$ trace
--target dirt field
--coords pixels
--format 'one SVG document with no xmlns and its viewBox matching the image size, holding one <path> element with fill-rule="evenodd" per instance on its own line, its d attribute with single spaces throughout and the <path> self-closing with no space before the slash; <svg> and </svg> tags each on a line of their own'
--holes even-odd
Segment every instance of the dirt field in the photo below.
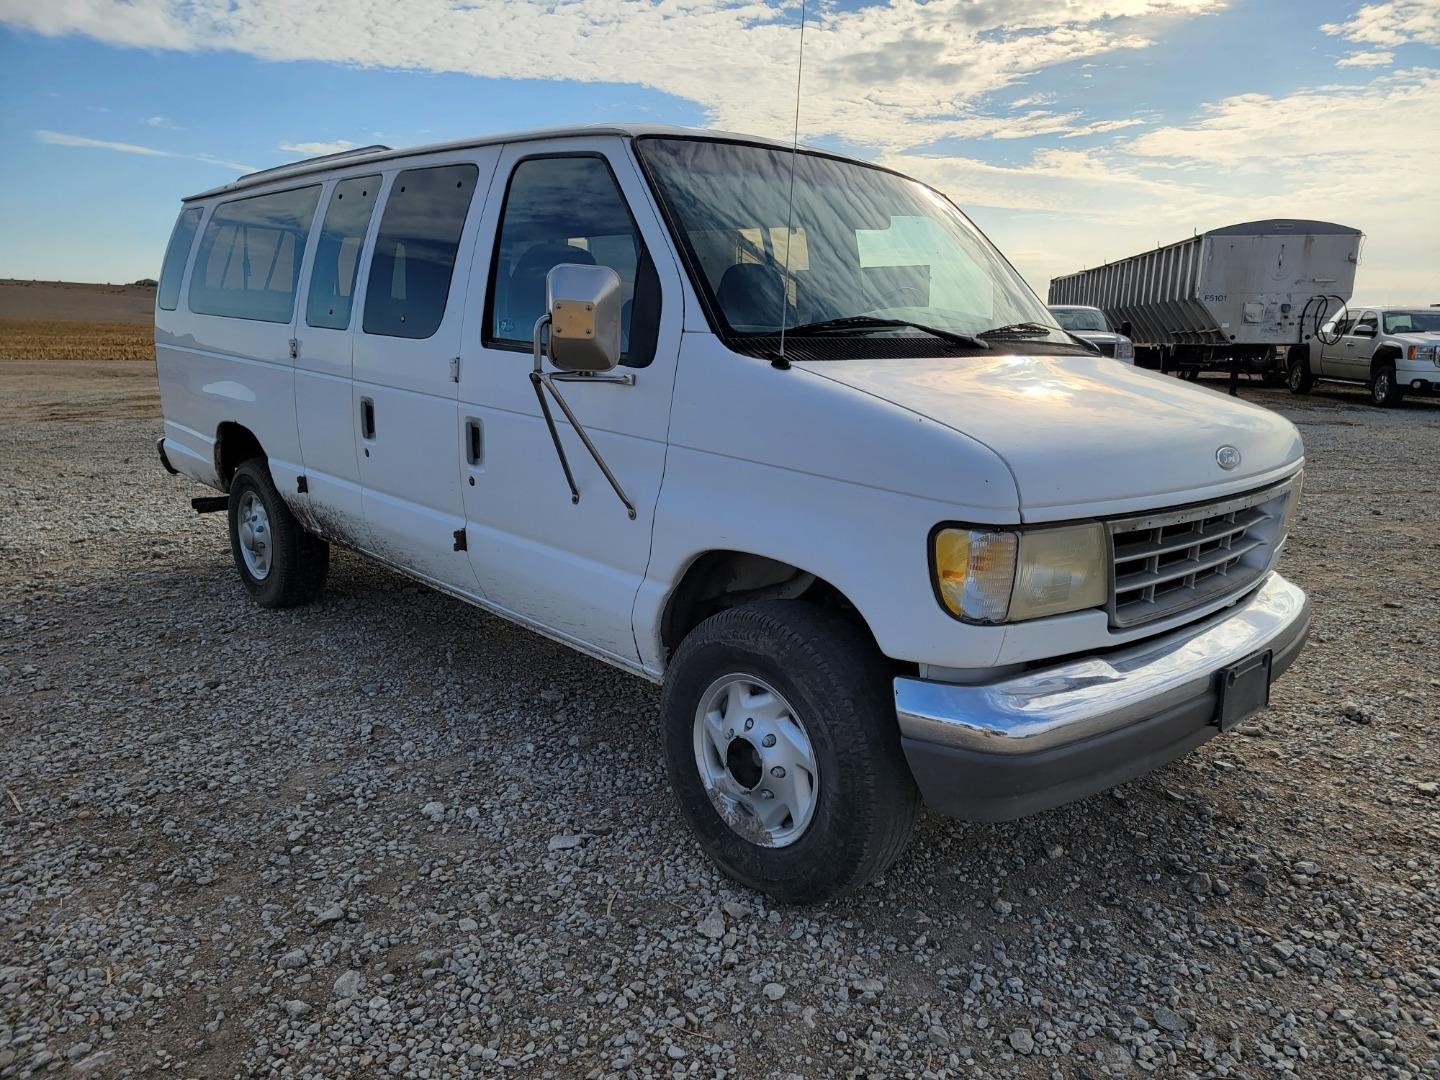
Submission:
<svg viewBox="0 0 1440 1080">
<path fill-rule="evenodd" d="M 29 361 L 150 361 L 153 368 L 153 340 L 154 288 L 58 282 L 28 282 L 0 280 L 0 361 L 17 358 Z"/>
<path fill-rule="evenodd" d="M 1359 390 L 1245 391 L 1298 423 L 1308 450 L 1305 504 L 1280 568 L 1312 594 L 1316 633 L 1263 715 L 1149 778 L 1024 822 L 981 826 L 926 816 L 901 863 L 864 893 L 816 910 L 778 909 L 718 876 L 679 826 L 656 748 L 656 690 L 344 552 L 336 554 L 327 591 L 315 606 L 279 613 L 257 610 L 234 577 L 222 516 L 191 513 L 192 487 L 162 473 L 152 445 L 160 430 L 152 364 L 138 361 L 47 362 L 0 360 L 0 1079 L 72 1071 L 102 1076 L 1049 1077 L 1440 1077 L 1440 653 L 1434 642 L 1440 603 L 1440 405 L 1373 410 Z"/>
</svg>

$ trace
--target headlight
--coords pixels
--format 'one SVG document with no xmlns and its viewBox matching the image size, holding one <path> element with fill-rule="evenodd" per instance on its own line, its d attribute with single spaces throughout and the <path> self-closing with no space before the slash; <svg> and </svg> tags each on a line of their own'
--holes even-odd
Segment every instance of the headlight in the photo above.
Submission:
<svg viewBox="0 0 1440 1080">
<path fill-rule="evenodd" d="M 1134 354 L 1132 341 L 1125 338 L 1117 340 L 1115 352 L 1115 358 L 1123 360 L 1133 360 Z"/>
<path fill-rule="evenodd" d="M 1420 346 L 1410 345 L 1407 350 L 1408 359 L 1440 363 L 1440 346 Z"/>
<path fill-rule="evenodd" d="M 1103 525 L 1093 523 L 1085 525 L 1012 531 L 952 528 L 942 528 L 935 533 L 933 556 L 935 586 L 941 602 L 951 614 L 965 621 L 990 624 L 1018 621 L 1102 606 L 1108 595 L 1108 552 Z"/>
</svg>

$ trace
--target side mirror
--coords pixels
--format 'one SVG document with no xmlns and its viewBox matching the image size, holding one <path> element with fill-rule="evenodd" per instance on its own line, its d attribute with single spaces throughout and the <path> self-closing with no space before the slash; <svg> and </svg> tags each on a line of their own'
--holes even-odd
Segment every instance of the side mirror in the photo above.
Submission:
<svg viewBox="0 0 1440 1080">
<path fill-rule="evenodd" d="M 1133 338 L 1132 325 L 1130 321 L 1125 321 L 1120 324 L 1118 331 L 1122 336 L 1129 338 Z"/>
<path fill-rule="evenodd" d="M 1376 328 L 1369 325 L 1356 326 L 1352 332 L 1354 336 L 1371 337 L 1376 337 Z"/>
<path fill-rule="evenodd" d="M 550 322 L 548 353 L 553 364 L 564 371 L 593 373 L 610 371 L 618 364 L 621 352 L 622 281 L 614 270 L 604 266 L 564 263 L 551 268 L 546 279 L 546 299 Z"/>
</svg>

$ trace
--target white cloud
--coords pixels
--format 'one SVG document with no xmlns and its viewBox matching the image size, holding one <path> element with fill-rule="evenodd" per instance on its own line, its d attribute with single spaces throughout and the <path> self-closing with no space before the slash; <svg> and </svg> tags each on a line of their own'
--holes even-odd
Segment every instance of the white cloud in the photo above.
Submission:
<svg viewBox="0 0 1440 1080">
<path fill-rule="evenodd" d="M 143 119 L 143 123 L 148 126 L 152 127 L 178 131 L 184 129 L 169 118 L 163 116 L 155 115 Z"/>
<path fill-rule="evenodd" d="M 790 0 L 487 0 L 483 3 L 442 0 L 357 0 L 340 20 L 331 6 L 273 0 L 234 0 L 228 3 L 158 0 L 111 4 L 95 0 L 0 0 L 0 20 L 51 35 L 78 33 L 119 45 L 191 50 L 232 50 L 274 60 L 315 60 L 375 67 L 466 73 L 496 78 L 545 78 L 644 85 L 704 105 L 717 126 L 771 135 L 788 135 L 792 121 L 798 14 Z M 852 11 L 821 7 L 807 28 L 802 133 L 810 137 L 832 135 L 856 144 L 891 149 L 924 144 L 973 131 L 972 106 L 977 99 L 1054 65 L 1150 46 L 1139 20 L 1219 10 L 1224 0 L 888 0 Z"/>
<path fill-rule="evenodd" d="M 92 149 L 100 149 L 136 155 L 196 161 L 240 172 L 254 171 L 254 166 L 239 163 L 203 154 L 190 154 L 169 151 L 147 146 L 39 129 L 35 134 L 38 141 L 51 145 Z"/>
<path fill-rule="evenodd" d="M 1411 43 L 1440 45 L 1440 3 L 1435 0 L 1385 0 L 1364 5 L 1349 19 L 1340 23 L 1322 24 L 1321 29 L 1326 33 L 1352 42 L 1387 47 L 1392 47 Z"/>
<path fill-rule="evenodd" d="M 1435 140 L 1416 136 L 1440 130 L 1440 69 L 1419 69 L 1384 75 L 1362 86 L 1333 85 L 1303 89 L 1282 97 L 1254 94 L 1236 95 L 1208 107 L 1195 123 L 1160 128 L 1140 135 L 1127 145 L 1129 154 L 1251 170 L 1272 169 L 1280 162 L 1326 161 L 1325 169 L 1334 180 L 1340 172 L 1366 171 L 1358 162 L 1344 163 L 1343 158 L 1352 142 L 1385 151 L 1385 185 L 1393 184 L 1396 172 L 1428 163 L 1427 176 L 1433 180 L 1440 157 Z"/>
<path fill-rule="evenodd" d="M 1043 296 L 1050 277 L 1125 256 L 1221 225 L 1270 217 L 1316 218 L 1356 226 L 1368 234 L 1356 285 L 1362 293 L 1407 303 L 1440 300 L 1440 269 L 1432 255 L 1440 246 L 1440 215 L 1434 213 L 1434 177 L 1440 174 L 1440 141 L 1417 135 L 1440 130 L 1440 70 L 1419 69 L 1380 75 L 1364 86 L 1316 86 L 1282 96 L 1239 94 L 1208 107 L 1191 123 L 1166 126 L 1092 150 L 1041 149 L 1023 166 L 1005 167 L 968 159 L 896 153 L 884 163 L 918 176 L 951 193 L 961 205 L 1029 213 L 1005 213 L 991 234 Z"/>
<path fill-rule="evenodd" d="M 357 144 L 347 140 L 335 140 L 333 141 L 285 142 L 279 143 L 277 148 L 283 151 L 311 156 L 317 156 L 338 153 L 355 148 Z"/>
<path fill-rule="evenodd" d="M 1387 50 L 1375 50 L 1373 51 L 1364 51 L 1350 54 L 1337 60 L 1336 66 L 1342 68 L 1359 68 L 1389 66 L 1394 61 L 1394 53 Z"/>
<path fill-rule="evenodd" d="M 836 137 L 899 169 L 919 175 L 994 218 L 994 237 L 1042 292 L 1050 276 L 1217 226 L 1266 216 L 1308 216 L 1354 224 L 1369 233 L 1362 289 L 1407 300 L 1440 299 L 1440 275 L 1432 255 L 1440 246 L 1440 216 L 1433 213 L 1440 72 L 1388 71 L 1359 86 L 1315 85 L 1282 95 L 1236 94 L 1215 102 L 1184 121 L 1161 126 L 1139 113 L 1101 118 L 1025 86 L 1034 74 L 1066 63 L 1091 75 L 1152 47 L 1168 20 L 1204 15 L 1226 6 L 1220 0 L 879 0 L 857 10 L 812 4 L 806 35 L 802 138 Z M 330 6 L 274 0 L 46 0 L 0 0 L 0 21 L 51 35 L 82 34 L 118 45 L 193 51 L 230 50 L 270 60 L 308 60 L 367 67 L 641 85 L 702 105 L 714 126 L 788 138 L 793 118 L 797 4 L 783 0 L 355 0 L 341 20 Z M 1322 28 L 1354 49 L 1337 63 L 1359 72 L 1391 63 L 1379 56 L 1405 44 L 1440 44 L 1440 0 L 1388 0 L 1363 4 L 1352 17 Z M 929 149 L 957 139 L 1053 139 L 1023 164 L 1007 167 Z M 306 155 L 347 148 L 338 140 L 284 143 L 286 152 Z M 1004 91 L 1020 95 L 1001 115 L 990 115 Z"/>
</svg>

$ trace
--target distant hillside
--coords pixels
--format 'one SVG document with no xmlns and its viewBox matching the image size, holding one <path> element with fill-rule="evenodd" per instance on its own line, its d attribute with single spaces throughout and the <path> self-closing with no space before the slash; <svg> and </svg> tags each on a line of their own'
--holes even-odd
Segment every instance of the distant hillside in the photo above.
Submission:
<svg viewBox="0 0 1440 1080">
<path fill-rule="evenodd" d="M 150 324 L 153 320 L 155 290 L 154 286 L 28 281 L 0 278 L 0 319 L 17 320 Z"/>
</svg>

